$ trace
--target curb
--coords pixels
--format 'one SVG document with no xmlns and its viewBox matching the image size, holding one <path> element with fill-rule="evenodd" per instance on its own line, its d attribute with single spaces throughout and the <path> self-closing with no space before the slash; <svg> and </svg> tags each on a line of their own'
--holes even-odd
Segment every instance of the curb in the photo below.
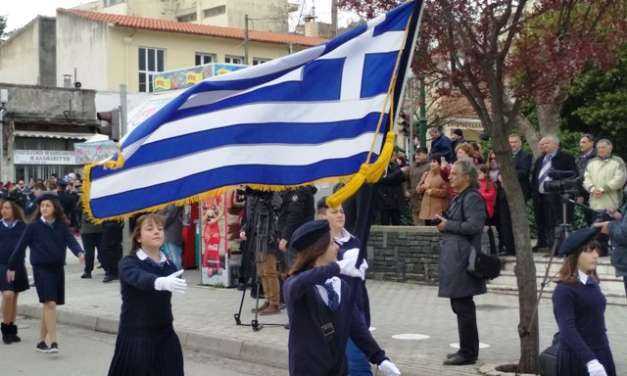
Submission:
<svg viewBox="0 0 627 376">
<path fill-rule="evenodd" d="M 196 352 L 205 353 L 216 356 L 286 370 L 288 369 L 288 350 L 258 344 L 236 339 L 199 334 L 191 331 L 175 328 L 183 348 Z M 57 323 L 77 327 L 97 332 L 116 335 L 118 331 L 119 320 L 101 317 L 58 309 L 57 314 Z M 18 306 L 18 314 L 30 318 L 41 319 L 41 307 L 37 305 L 26 304 Z"/>
</svg>

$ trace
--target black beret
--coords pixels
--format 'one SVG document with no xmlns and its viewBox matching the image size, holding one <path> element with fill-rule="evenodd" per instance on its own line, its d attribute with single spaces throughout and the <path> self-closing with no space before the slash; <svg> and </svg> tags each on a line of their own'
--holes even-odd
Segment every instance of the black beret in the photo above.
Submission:
<svg viewBox="0 0 627 376">
<path fill-rule="evenodd" d="M 297 252 L 302 251 L 313 244 L 323 236 L 331 231 L 327 220 L 314 220 L 306 223 L 297 228 L 292 235 L 290 242 L 290 246 Z"/>
<path fill-rule="evenodd" d="M 36 201 L 37 205 L 41 204 L 41 202 L 46 200 L 53 201 L 57 201 L 59 200 L 58 195 L 51 193 L 44 193 L 36 199 Z"/>
<path fill-rule="evenodd" d="M 575 252 L 595 238 L 599 232 L 601 228 L 593 227 L 579 229 L 573 232 L 564 240 L 560 246 L 558 254 L 565 257 Z"/>
</svg>

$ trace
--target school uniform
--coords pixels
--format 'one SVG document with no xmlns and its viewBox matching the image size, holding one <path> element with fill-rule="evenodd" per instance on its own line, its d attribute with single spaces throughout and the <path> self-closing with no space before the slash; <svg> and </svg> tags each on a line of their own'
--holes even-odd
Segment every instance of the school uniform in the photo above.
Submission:
<svg viewBox="0 0 627 376">
<path fill-rule="evenodd" d="M 591 277 L 578 270 L 578 281 L 574 283 L 558 282 L 552 297 L 554 314 L 559 330 L 558 375 L 563 376 L 588 376 L 588 363 L 597 359 L 605 369 L 608 376 L 615 376 L 616 372 L 607 334 L 604 316 L 606 305 L 606 299 L 596 281 Z M 579 249 L 594 238 L 598 233 L 598 229 L 593 228 L 574 231 L 561 245 L 559 255 L 565 256 Z"/>
<path fill-rule="evenodd" d="M 28 278 L 24 262 L 17 264 L 15 268 L 15 280 L 9 283 L 6 278 L 10 258 L 26 227 L 24 223 L 20 221 L 6 222 L 2 219 L 0 222 L 0 291 L 13 291 L 18 293 L 29 289 Z"/>
<path fill-rule="evenodd" d="M 156 291 L 155 286 L 155 280 L 160 277 L 166 277 L 177 271 L 177 267 L 162 254 L 159 264 L 150 258 L 140 249 L 136 254 L 124 257 L 121 261 L 119 267 L 119 273 L 121 288 L 122 304 L 119 328 L 115 351 L 109 370 L 108 376 L 180 376 L 184 374 L 182 350 L 179 339 L 173 328 L 173 318 L 171 306 L 171 293 L 167 291 Z"/>
<path fill-rule="evenodd" d="M 371 325 L 369 299 L 366 287 L 365 280 L 357 277 L 340 276 L 350 287 L 351 292 L 354 297 L 357 309 L 367 327 Z M 360 351 L 354 342 L 349 339 L 346 350 L 349 374 L 352 376 L 368 376 L 372 375 L 370 364 L 364 353 Z M 361 241 L 344 229 L 341 236 L 335 238 L 336 243 L 339 245 L 338 260 L 343 259 L 344 253 L 350 249 L 361 249 Z"/>
<path fill-rule="evenodd" d="M 33 268 L 33 275 L 38 296 L 41 303 L 53 301 L 58 305 L 63 305 L 65 298 L 65 282 L 64 267 L 66 259 L 66 248 L 68 248 L 78 257 L 83 251 L 66 224 L 56 220 L 50 223 L 41 218 L 27 225 L 9 260 L 9 270 L 15 270 L 24 263 L 25 252 L 26 248 L 30 247 L 30 261 Z"/>
<path fill-rule="evenodd" d="M 355 303 L 355 298 L 348 283 L 340 278 L 340 267 L 336 262 L 326 266 L 313 268 L 289 277 L 284 287 L 290 326 L 288 346 L 289 350 L 289 367 L 290 375 L 301 376 L 338 376 L 347 375 L 347 365 L 345 351 L 349 336 L 372 363 L 379 364 L 387 359 L 384 352 L 372 337 Z M 334 328 L 334 335 L 326 338 L 321 328 L 324 318 L 321 317 L 321 310 L 325 310 L 327 317 L 330 317 Z M 337 303 L 330 303 L 329 297 L 334 294 L 326 291 L 332 287 Z"/>
</svg>

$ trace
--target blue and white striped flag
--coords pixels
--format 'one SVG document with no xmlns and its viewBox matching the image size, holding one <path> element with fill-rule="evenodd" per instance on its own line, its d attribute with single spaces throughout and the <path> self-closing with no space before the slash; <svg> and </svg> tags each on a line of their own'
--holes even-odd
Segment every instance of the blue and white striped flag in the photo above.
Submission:
<svg viewBox="0 0 627 376">
<path fill-rule="evenodd" d="M 421 1 L 411 1 L 324 44 L 276 60 L 221 76 L 208 78 L 183 92 L 131 131 L 122 141 L 118 168 L 108 168 L 103 165 L 88 166 L 84 185 L 86 210 L 96 219 L 120 217 L 172 203 L 192 201 L 213 190 L 243 184 L 282 187 L 296 186 L 324 179 L 351 175 L 357 172 L 371 150 L 373 161 L 380 151 L 383 138 L 389 126 L 390 88 L 395 75 L 401 88 L 405 73 L 409 52 L 414 46 Z M 383 126 L 377 127 L 381 117 Z"/>
</svg>

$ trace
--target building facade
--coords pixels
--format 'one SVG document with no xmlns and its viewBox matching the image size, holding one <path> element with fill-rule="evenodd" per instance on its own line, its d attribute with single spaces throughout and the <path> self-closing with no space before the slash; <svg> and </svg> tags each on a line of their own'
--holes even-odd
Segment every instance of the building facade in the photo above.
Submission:
<svg viewBox="0 0 627 376">
<path fill-rule="evenodd" d="M 165 20 L 228 27 L 245 28 L 245 16 L 249 15 L 252 19 L 248 25 L 251 30 L 288 33 L 288 13 L 296 9 L 294 5 L 289 4 L 287 0 L 98 0 L 74 8 L 77 9 L 130 16 L 143 17 Z"/>
<path fill-rule="evenodd" d="M 55 18 L 39 16 L 11 35 L 9 39 L 2 43 L 0 47 L 0 82 L 46 86 L 56 86 L 56 35 Z"/>
<path fill-rule="evenodd" d="M 240 29 L 184 23 L 146 18 L 77 10 L 64 10 L 58 9 L 56 22 L 57 38 L 57 85 L 62 86 L 65 79 L 69 76 L 80 82 L 83 88 L 107 91 L 117 90 L 120 84 L 126 84 L 130 92 L 152 92 L 152 78 L 159 72 L 214 62 L 240 64 L 246 64 L 245 57 L 247 50 L 250 64 L 262 63 L 322 43 L 324 39 L 299 35 L 253 31 L 249 33 L 248 43 L 244 43 L 244 31 Z"/>
<path fill-rule="evenodd" d="M 74 153 L 74 143 L 86 141 L 95 135 L 99 124 L 96 117 L 95 102 L 95 91 L 0 83 L 0 89 L 6 92 L 7 101 L 4 105 L 5 112 L 0 123 L 2 134 L 0 166 L 0 180 L 4 182 L 20 179 L 46 179 L 54 174 L 60 177 L 70 172 L 80 171 L 82 166 L 76 160 Z"/>
</svg>

